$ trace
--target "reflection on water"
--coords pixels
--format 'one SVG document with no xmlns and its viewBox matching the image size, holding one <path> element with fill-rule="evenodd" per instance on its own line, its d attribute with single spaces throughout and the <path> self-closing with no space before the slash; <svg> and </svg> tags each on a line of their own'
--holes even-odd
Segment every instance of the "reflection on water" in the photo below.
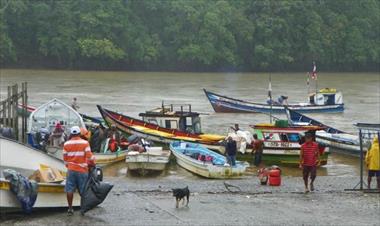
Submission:
<svg viewBox="0 0 380 226">
<path fill-rule="evenodd" d="M 359 158 L 339 154 L 335 153 L 331 153 L 329 157 L 328 164 L 318 168 L 318 175 L 323 176 L 358 176 L 360 173 L 360 162 Z M 126 162 L 121 162 L 117 163 L 104 167 L 103 170 L 105 176 L 114 177 L 123 177 L 138 178 L 145 179 L 153 177 L 171 177 L 180 179 L 183 178 L 200 178 L 179 166 L 172 160 L 165 170 L 159 174 L 148 175 L 144 177 L 128 172 Z M 290 167 L 280 166 L 284 176 L 302 176 L 302 173 L 300 169 L 296 167 Z M 247 170 L 246 177 L 249 177 L 257 174 L 257 168 L 251 165 Z"/>
</svg>

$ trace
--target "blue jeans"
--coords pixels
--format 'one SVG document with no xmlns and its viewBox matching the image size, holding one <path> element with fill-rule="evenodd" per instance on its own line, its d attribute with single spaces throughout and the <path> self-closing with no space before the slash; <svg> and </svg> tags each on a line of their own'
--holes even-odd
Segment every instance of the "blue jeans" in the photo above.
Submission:
<svg viewBox="0 0 380 226">
<path fill-rule="evenodd" d="M 65 188 L 65 192 L 70 193 L 74 193 L 76 189 L 78 189 L 80 194 L 83 194 L 87 180 L 88 176 L 88 173 L 83 173 L 75 171 L 69 170 L 68 169 L 67 174 Z"/>
<path fill-rule="evenodd" d="M 227 155 L 227 161 L 231 166 L 235 166 L 236 164 L 236 155 Z"/>
</svg>

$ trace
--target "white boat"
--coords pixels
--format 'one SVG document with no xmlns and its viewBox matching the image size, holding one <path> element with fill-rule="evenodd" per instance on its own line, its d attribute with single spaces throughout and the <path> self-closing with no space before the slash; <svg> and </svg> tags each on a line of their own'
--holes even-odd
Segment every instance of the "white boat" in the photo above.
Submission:
<svg viewBox="0 0 380 226">
<path fill-rule="evenodd" d="M 64 184 L 44 183 L 38 183 L 38 193 L 36 201 L 33 208 L 48 208 L 67 207 L 67 203 L 66 194 L 64 191 Z M 17 211 L 21 210 L 21 206 L 15 195 L 10 191 L 10 185 L 9 181 L 5 180 L 4 178 L 0 178 L 0 212 L 10 212 Z M 80 198 L 79 193 L 75 192 L 74 195 L 73 206 L 75 207 L 80 206 Z"/>
<path fill-rule="evenodd" d="M 3 169 L 8 168 L 13 169 L 19 172 L 24 175 L 30 174 L 39 169 L 40 164 L 48 165 L 62 171 L 67 171 L 63 161 L 59 159 L 49 155 L 39 150 L 30 147 L 15 141 L 0 136 L 0 168 Z"/>
<path fill-rule="evenodd" d="M 171 153 L 169 150 L 165 150 L 164 151 L 162 147 L 146 147 L 146 152 L 138 153 L 140 152 L 134 151 L 129 151 L 126 156 L 126 161 L 128 169 L 128 170 L 132 171 L 136 171 L 142 175 L 144 175 L 150 171 L 163 171 L 169 161 L 169 158 Z"/>
<path fill-rule="evenodd" d="M 317 131 L 316 134 L 316 138 L 318 142 L 330 147 L 331 147 L 338 151 L 340 150 L 344 150 L 344 153 L 353 155 L 357 156 L 360 152 L 360 148 L 359 137 L 355 135 L 346 133 L 339 133 L 335 134 L 329 133 L 325 131 Z M 365 152 L 368 145 L 366 142 L 365 142 L 363 145 Z"/>
<path fill-rule="evenodd" d="M 170 144 L 170 148 L 173 154 L 176 158 L 177 163 L 182 167 L 189 171 L 202 177 L 219 179 L 228 178 L 237 178 L 243 176 L 249 163 L 236 161 L 236 166 L 232 167 L 228 165 L 225 156 L 221 155 L 210 150 L 204 147 L 203 145 L 185 142 L 176 141 Z M 195 155 L 199 155 L 210 156 L 212 160 L 210 161 L 202 161 L 192 157 Z"/>
<path fill-rule="evenodd" d="M 0 165 L 1 175 L 3 169 L 13 169 L 21 173 L 22 175 L 27 176 L 31 175 L 34 171 L 39 169 L 41 164 L 47 165 L 62 171 L 66 171 L 63 161 L 45 153 L 9 139 L 0 136 Z M 65 207 L 67 207 L 66 193 L 64 191 L 64 184 L 39 183 L 39 186 L 37 198 L 34 208 Z M 0 178 L 0 212 L 4 212 L 16 210 L 20 210 L 20 205 L 15 196 L 9 189 L 10 185 L 8 181 L 3 178 Z M 75 196 L 73 206 L 80 206 L 80 198 L 78 193 L 74 193 Z"/>
<path fill-rule="evenodd" d="M 62 149 L 62 145 L 65 139 L 67 139 L 70 133 L 70 128 L 74 126 L 78 126 L 81 128 L 86 128 L 82 118 L 79 113 L 72 108 L 64 102 L 57 99 L 53 99 L 48 102 L 35 109 L 30 115 L 29 119 L 28 130 L 28 143 L 32 146 L 38 149 L 45 149 L 50 152 L 54 154 L 58 150 Z M 64 132 L 60 138 L 56 136 L 49 141 L 43 136 L 49 136 L 54 133 L 54 131 L 58 123 L 60 124 Z"/>
</svg>

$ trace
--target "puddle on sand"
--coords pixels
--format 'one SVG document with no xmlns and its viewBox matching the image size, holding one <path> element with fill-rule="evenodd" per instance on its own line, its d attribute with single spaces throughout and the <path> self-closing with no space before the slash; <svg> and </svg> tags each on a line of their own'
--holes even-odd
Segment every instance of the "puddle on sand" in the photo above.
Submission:
<svg viewBox="0 0 380 226">
<path fill-rule="evenodd" d="M 121 162 L 110 165 L 103 168 L 104 175 L 110 177 L 123 177 L 121 176 L 131 177 L 135 179 L 139 178 L 143 178 L 147 179 L 153 177 L 171 177 L 180 179 L 183 178 L 202 178 L 195 175 L 184 169 L 175 163 L 175 161 L 171 161 L 167 167 L 162 173 L 156 174 L 152 174 L 142 177 L 138 175 L 128 172 L 126 162 Z M 340 154 L 336 153 L 331 153 L 328 160 L 328 164 L 319 168 L 318 173 L 319 176 L 358 176 L 360 173 L 359 158 Z M 280 166 L 284 176 L 302 176 L 301 170 L 296 167 L 290 167 Z M 247 170 L 246 176 L 251 176 L 256 175 L 257 168 L 251 165 Z"/>
</svg>

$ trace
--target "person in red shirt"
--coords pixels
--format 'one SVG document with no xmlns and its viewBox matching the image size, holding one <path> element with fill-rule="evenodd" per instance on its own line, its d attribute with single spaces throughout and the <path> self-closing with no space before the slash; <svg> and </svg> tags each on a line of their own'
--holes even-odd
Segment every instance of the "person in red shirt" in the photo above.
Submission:
<svg viewBox="0 0 380 226">
<path fill-rule="evenodd" d="M 319 164 L 319 148 L 318 143 L 315 142 L 311 133 L 306 133 L 305 136 L 305 143 L 301 144 L 300 161 L 299 167 L 303 170 L 303 177 L 305 188 L 305 193 L 307 193 L 311 190 L 312 191 L 314 191 L 314 182 L 316 177 L 317 167 Z M 311 180 L 310 183 L 310 189 L 309 191 L 308 181 L 309 175 Z"/>
</svg>

